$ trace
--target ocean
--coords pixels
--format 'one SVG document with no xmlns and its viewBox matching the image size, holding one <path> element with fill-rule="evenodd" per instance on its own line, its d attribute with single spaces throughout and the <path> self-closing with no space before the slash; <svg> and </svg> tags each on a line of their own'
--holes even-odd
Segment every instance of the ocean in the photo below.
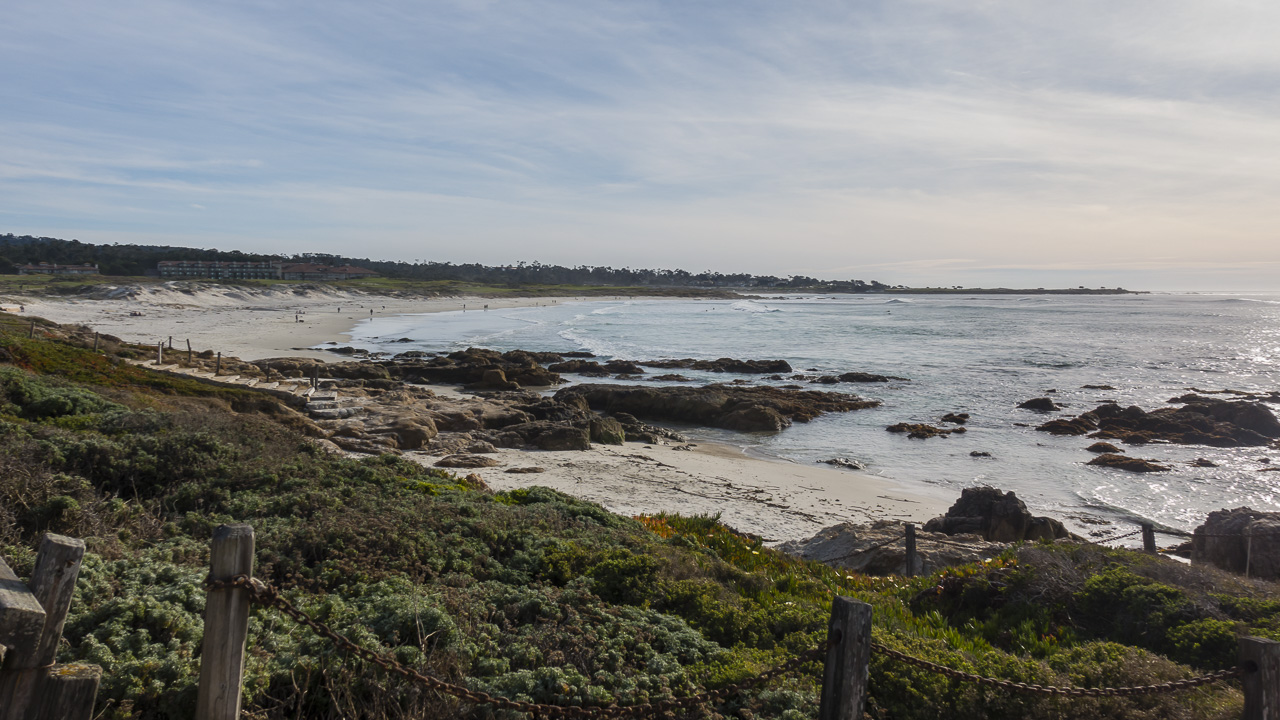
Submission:
<svg viewBox="0 0 1280 720">
<path fill-rule="evenodd" d="M 848 392 L 882 401 L 880 408 L 821 417 L 774 434 L 747 434 L 700 428 L 682 429 L 693 438 L 738 445 L 755 454 L 804 464 L 842 456 L 863 463 L 869 472 L 956 496 L 964 486 L 989 485 L 1016 492 L 1034 511 L 1063 519 L 1072 528 L 1084 532 L 1098 521 L 1151 521 L 1164 528 L 1191 530 L 1212 510 L 1243 506 L 1280 512 L 1280 473 L 1265 470 L 1280 465 L 1280 450 L 1265 447 L 1219 448 L 1157 444 L 1127 447 L 1128 455 L 1156 460 L 1175 469 L 1148 475 L 1088 466 L 1087 437 L 1055 437 L 1033 428 L 1048 419 L 1079 414 L 1107 400 L 1151 410 L 1192 389 L 1280 390 L 1280 295 L 1199 293 L 1101 296 L 1018 295 L 783 295 L 737 300 L 649 299 L 595 299 L 516 309 L 410 315 L 366 320 L 352 332 L 352 345 L 391 354 L 411 350 L 446 352 L 472 346 L 504 350 L 590 351 L 604 359 L 716 358 L 785 359 L 801 374 L 835 374 L 854 371 L 907 377 L 910 381 L 868 384 L 812 385 L 814 389 Z M 885 431 L 886 426 L 901 422 L 939 423 L 941 415 L 970 413 L 966 434 L 918 441 Z M 1047 415 L 1016 408 L 1021 401 L 1048 396 L 1067 408 Z M 742 377 L 777 385 L 792 382 L 681 370 L 698 381 L 723 382 Z M 1204 469 L 1188 464 L 1199 457 L 1219 465 Z M 1110 385 L 1114 390 L 1085 389 L 1084 385 Z M 972 457 L 971 451 L 989 452 L 992 457 Z"/>
</svg>

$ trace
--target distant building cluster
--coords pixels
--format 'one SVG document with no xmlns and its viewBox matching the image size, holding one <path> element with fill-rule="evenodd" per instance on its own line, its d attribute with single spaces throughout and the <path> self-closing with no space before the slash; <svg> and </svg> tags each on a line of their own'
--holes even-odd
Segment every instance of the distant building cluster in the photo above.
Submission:
<svg viewBox="0 0 1280 720">
<path fill-rule="evenodd" d="M 224 280 L 260 279 L 307 280 L 314 281 L 327 280 L 343 280 L 376 277 L 377 273 L 367 269 L 348 265 L 336 266 L 313 263 L 284 263 L 277 261 L 219 261 L 180 260 L 158 262 L 158 274 L 164 278 L 204 278 Z"/>
<path fill-rule="evenodd" d="M 98 266 L 85 264 L 79 265 L 61 265 L 42 262 L 37 264 L 20 265 L 17 269 L 20 274 L 81 275 L 94 275 L 99 274 Z"/>
</svg>

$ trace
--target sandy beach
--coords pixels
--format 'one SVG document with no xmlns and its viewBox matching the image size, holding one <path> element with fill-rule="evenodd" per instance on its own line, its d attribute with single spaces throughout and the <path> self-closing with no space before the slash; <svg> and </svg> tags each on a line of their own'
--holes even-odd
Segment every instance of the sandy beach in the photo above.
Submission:
<svg viewBox="0 0 1280 720">
<path fill-rule="evenodd" d="M 173 282 L 146 286 L 109 286 L 87 298 L 58 299 L 45 296 L 8 295 L 2 300 L 7 306 L 25 306 L 25 313 L 63 324 L 84 325 L 131 342 L 153 343 L 173 337 L 175 347 L 183 347 L 188 339 L 195 350 L 209 349 L 246 360 L 288 356 L 336 360 L 338 356 L 311 347 L 332 341 L 343 344 L 349 341 L 348 332 L 371 317 L 464 310 L 482 311 L 486 305 L 492 310 L 575 300 L 571 298 L 485 298 L 473 297 L 407 298 L 348 292 L 325 286 L 284 285 L 264 288 L 242 288 Z"/>
<path fill-rule="evenodd" d="M 647 513 L 719 514 L 728 525 L 775 542 L 809 537 L 824 527 L 843 522 L 863 523 L 878 519 L 922 521 L 943 513 L 954 499 L 921 487 L 911 487 L 868 473 L 754 457 L 731 445 L 697 441 L 691 444 L 649 445 L 629 442 L 622 446 L 594 445 L 590 451 L 528 451 L 504 449 L 492 455 L 500 465 L 475 471 L 495 490 L 534 485 L 546 486 L 594 502 L 623 515 Z M 92 298 L 9 297 L 3 300 L 24 305 L 26 313 L 62 323 L 81 325 L 131 341 L 150 343 L 173 337 L 176 348 L 189 339 L 196 350 L 211 349 L 248 360 L 286 356 L 337 360 L 346 358 L 308 348 L 332 341 L 344 345 L 349 331 L 367 317 L 437 312 L 476 308 L 509 308 L 574 298 L 400 298 L 356 294 L 323 287 L 236 288 L 207 286 L 198 289 L 172 284 L 106 290 Z M 407 455 L 429 466 L 440 458 L 415 451 Z M 524 474 L 504 472 L 517 467 L 540 467 L 544 472 Z M 458 395 L 456 388 L 432 388 L 440 395 Z"/>
</svg>

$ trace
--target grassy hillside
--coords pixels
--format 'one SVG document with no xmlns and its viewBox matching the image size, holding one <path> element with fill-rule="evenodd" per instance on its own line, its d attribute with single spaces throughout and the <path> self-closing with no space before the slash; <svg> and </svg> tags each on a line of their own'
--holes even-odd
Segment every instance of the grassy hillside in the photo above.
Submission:
<svg viewBox="0 0 1280 720">
<path fill-rule="evenodd" d="M 302 608 L 356 640 L 439 677 L 512 698 L 559 703 L 636 703 L 697 692 L 748 678 L 822 642 L 831 598 L 836 592 L 864 599 L 875 607 L 875 640 L 971 672 L 1051 684 L 1130 685 L 1177 679 L 1233 664 L 1238 633 L 1280 637 L 1276 588 L 1125 551 L 1076 546 L 1028 545 L 982 563 L 914 579 L 851 576 L 777 553 L 707 517 L 626 518 L 542 487 L 494 494 L 472 481 L 391 456 L 351 459 L 322 452 L 301 434 L 294 412 L 262 394 L 156 375 L 84 349 L 89 336 L 46 325 L 34 341 L 13 318 L 0 317 L 0 550 L 21 576 L 30 572 L 40 532 L 51 531 L 84 538 L 89 547 L 59 659 L 95 662 L 107 670 L 98 701 L 101 718 L 187 718 L 194 702 L 209 537 L 219 523 L 248 522 L 257 531 L 257 575 L 279 586 Z M 428 693 L 343 654 L 273 610 L 256 609 L 250 629 L 246 708 L 252 718 L 514 717 Z M 872 660 L 870 713 L 879 718 L 1225 718 L 1239 716 L 1238 685 L 1132 699 L 1038 699 L 951 681 L 876 655 Z M 705 718 L 814 718 L 822 668 L 814 662 L 788 678 L 694 714 Z"/>
</svg>

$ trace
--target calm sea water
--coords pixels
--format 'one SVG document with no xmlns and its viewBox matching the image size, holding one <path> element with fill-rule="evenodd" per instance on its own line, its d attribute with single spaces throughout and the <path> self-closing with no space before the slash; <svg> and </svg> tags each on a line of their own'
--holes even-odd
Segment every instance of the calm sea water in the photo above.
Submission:
<svg viewBox="0 0 1280 720">
<path fill-rule="evenodd" d="M 1262 472 L 1271 458 L 1280 467 L 1280 450 L 1269 448 L 1226 449 L 1161 445 L 1128 448 L 1129 454 L 1172 464 L 1173 472 L 1143 475 L 1087 466 L 1089 438 L 1055 437 L 1033 429 L 1048 417 L 1015 407 L 1022 400 L 1047 395 L 1068 406 L 1063 416 L 1084 412 L 1107 399 L 1152 409 L 1191 389 L 1280 390 L 1280 295 L 1158 294 L 1127 296 L 782 296 L 736 301 L 618 299 L 485 312 L 472 311 L 372 319 L 354 330 L 353 345 L 393 353 L 411 349 L 450 351 L 468 346 L 555 351 L 590 350 L 605 359 L 716 358 L 787 359 L 798 372 L 831 374 L 860 371 L 909 377 L 910 382 L 813 387 L 860 394 L 884 402 L 878 409 L 826 416 L 775 434 L 746 434 L 697 429 L 692 436 L 739 444 L 757 453 L 807 463 L 838 456 L 859 460 L 873 473 L 959 495 L 961 487 L 986 484 L 1017 492 L 1034 510 L 1063 518 L 1079 529 L 1091 519 L 1148 519 L 1170 528 L 1191 529 L 1212 509 L 1243 506 L 1280 511 L 1280 472 Z M 885 426 L 899 422 L 936 422 L 947 412 L 970 412 L 967 434 L 921 441 L 886 432 Z M 701 381 L 725 381 L 737 376 L 684 372 Z M 1199 456 L 1216 462 L 1217 468 L 1193 468 L 1188 463 Z M 1114 386 L 1114 391 L 1082 389 L 1085 384 Z M 974 450 L 991 452 L 992 458 L 970 457 Z"/>
</svg>

